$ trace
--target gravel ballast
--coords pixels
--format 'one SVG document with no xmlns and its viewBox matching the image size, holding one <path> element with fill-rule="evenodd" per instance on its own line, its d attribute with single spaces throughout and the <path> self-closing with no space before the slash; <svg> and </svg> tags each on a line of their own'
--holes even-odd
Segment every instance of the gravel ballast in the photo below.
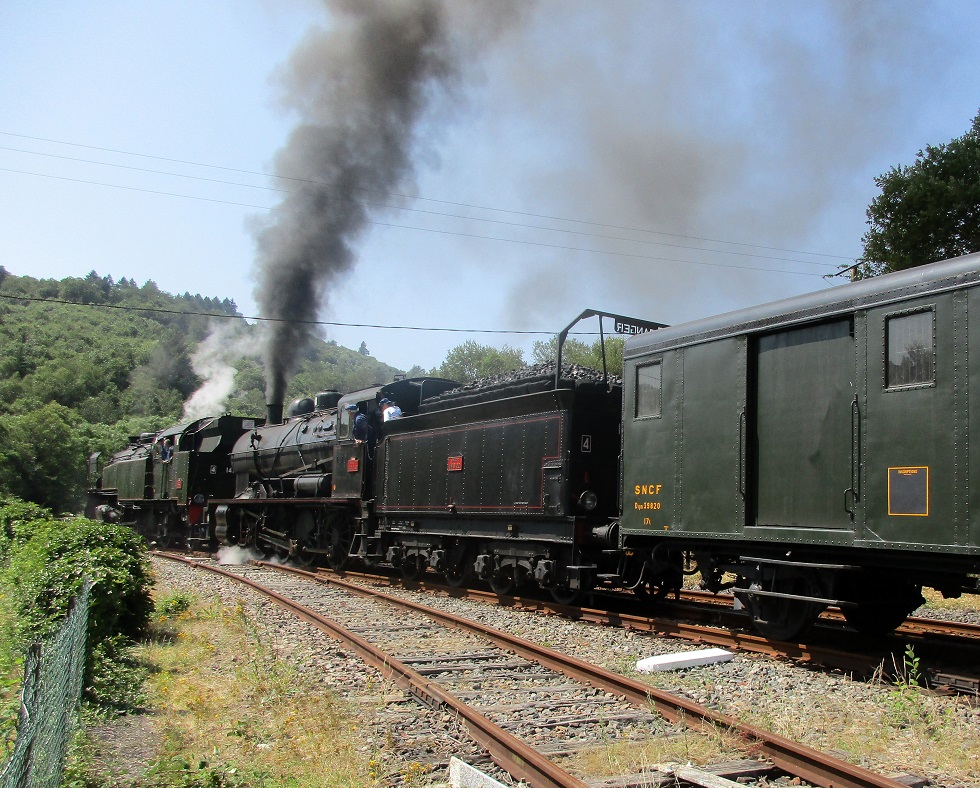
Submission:
<svg viewBox="0 0 980 788">
<path fill-rule="evenodd" d="M 649 656 L 695 650 L 700 646 L 673 639 L 524 612 L 474 602 L 397 589 L 390 592 L 427 605 L 461 615 L 624 674 L 636 676 L 656 686 L 887 775 L 908 774 L 923 777 L 938 786 L 980 786 L 980 711 L 970 699 L 938 696 L 887 683 L 856 681 L 845 675 L 816 671 L 758 656 L 739 653 L 730 662 L 647 676 L 634 672 L 636 660 Z M 263 641 L 281 659 L 290 661 L 298 670 L 314 674 L 325 687 L 349 701 L 364 717 L 364 752 L 383 751 L 393 764 L 415 762 L 433 765 L 436 786 L 451 755 L 493 771 L 495 778 L 510 784 L 510 778 L 489 765 L 451 716 L 425 708 L 390 686 L 379 692 L 379 676 L 329 638 L 267 600 L 229 581 L 171 561 L 153 559 L 160 590 L 191 591 L 204 600 L 216 593 L 224 605 L 245 604 L 257 624 Z"/>
</svg>

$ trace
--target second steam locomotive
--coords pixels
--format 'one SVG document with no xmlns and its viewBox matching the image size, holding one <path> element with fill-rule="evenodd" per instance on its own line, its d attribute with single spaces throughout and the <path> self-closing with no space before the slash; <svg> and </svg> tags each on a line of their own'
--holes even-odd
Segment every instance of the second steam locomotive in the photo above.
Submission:
<svg viewBox="0 0 980 788">
<path fill-rule="evenodd" d="M 920 602 L 923 586 L 950 596 L 980 592 L 980 495 L 970 471 L 980 467 L 980 397 L 980 294 L 980 255 L 971 255 L 673 328 L 633 321 L 641 332 L 627 341 L 623 385 L 600 375 L 541 374 L 474 389 L 436 378 L 406 379 L 344 395 L 332 391 L 293 403 L 284 420 L 274 405 L 264 423 L 228 416 L 202 420 L 144 437 L 109 460 L 92 492 L 92 512 L 135 524 L 160 544 L 175 535 L 192 543 L 242 545 L 340 569 L 352 562 L 393 564 L 411 579 L 432 568 L 456 586 L 480 578 L 501 594 L 533 584 L 565 603 L 595 587 L 621 586 L 651 599 L 679 589 L 685 574 L 698 572 L 706 589 L 731 591 L 761 633 L 781 640 L 798 636 L 828 605 L 838 605 L 853 626 L 871 634 L 895 628 Z M 385 399 L 399 403 L 403 417 L 383 422 L 380 404 Z M 358 416 L 367 422 L 369 438 L 355 437 Z M 155 448 L 160 439 L 174 443 L 172 457 Z"/>
</svg>

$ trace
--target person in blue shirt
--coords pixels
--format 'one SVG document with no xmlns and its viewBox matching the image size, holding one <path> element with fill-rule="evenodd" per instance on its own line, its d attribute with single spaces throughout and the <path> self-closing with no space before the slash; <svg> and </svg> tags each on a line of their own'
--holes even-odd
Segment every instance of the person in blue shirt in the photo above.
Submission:
<svg viewBox="0 0 980 788">
<path fill-rule="evenodd" d="M 386 398 L 380 400 L 379 406 L 381 406 L 384 423 L 402 416 L 402 411 L 398 405 L 392 401 Z"/>
<path fill-rule="evenodd" d="M 345 406 L 352 418 L 352 425 L 351 434 L 356 443 L 367 443 L 369 436 L 369 427 L 366 415 L 360 412 L 356 404 L 350 403 Z"/>
</svg>

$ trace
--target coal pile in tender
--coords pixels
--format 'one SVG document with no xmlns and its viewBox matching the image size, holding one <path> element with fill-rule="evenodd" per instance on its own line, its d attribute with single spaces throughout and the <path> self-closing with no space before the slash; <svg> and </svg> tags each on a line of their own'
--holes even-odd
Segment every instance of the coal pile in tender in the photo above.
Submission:
<svg viewBox="0 0 980 788">
<path fill-rule="evenodd" d="M 516 396 L 555 389 L 556 362 L 546 362 L 479 379 L 426 400 L 422 408 L 423 412 L 493 399 Z M 615 375 L 604 376 L 601 371 L 575 364 L 563 364 L 558 388 L 605 387 L 618 392 L 622 385 L 622 377 Z"/>
</svg>

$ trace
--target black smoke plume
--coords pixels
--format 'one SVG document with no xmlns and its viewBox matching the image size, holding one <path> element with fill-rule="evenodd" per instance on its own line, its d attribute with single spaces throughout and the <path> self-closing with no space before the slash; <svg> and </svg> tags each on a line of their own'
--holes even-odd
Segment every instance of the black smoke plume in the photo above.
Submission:
<svg viewBox="0 0 980 788">
<path fill-rule="evenodd" d="M 419 123 L 428 105 L 437 97 L 451 95 L 459 74 L 459 48 L 447 0 L 325 0 L 331 16 L 331 30 L 311 33 L 292 56 L 286 74 L 287 102 L 300 112 L 301 121 L 275 159 L 275 170 L 288 192 L 257 235 L 259 276 L 257 297 L 263 316 L 301 322 L 274 322 L 266 350 L 267 402 L 282 402 L 292 365 L 310 335 L 311 327 L 336 280 L 352 270 L 355 259 L 354 244 L 370 219 L 369 202 L 380 202 L 413 176 L 412 156 Z"/>
</svg>

